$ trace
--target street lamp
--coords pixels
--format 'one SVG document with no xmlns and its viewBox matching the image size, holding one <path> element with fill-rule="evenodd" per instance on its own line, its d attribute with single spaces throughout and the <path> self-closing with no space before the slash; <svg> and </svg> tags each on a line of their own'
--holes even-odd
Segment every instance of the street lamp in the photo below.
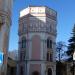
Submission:
<svg viewBox="0 0 75 75">
<path fill-rule="evenodd" d="M 75 52 L 74 50 L 73 57 L 73 75 L 74 75 L 74 70 L 75 72 L 74 68 L 74 64 L 75 58 Z"/>
</svg>

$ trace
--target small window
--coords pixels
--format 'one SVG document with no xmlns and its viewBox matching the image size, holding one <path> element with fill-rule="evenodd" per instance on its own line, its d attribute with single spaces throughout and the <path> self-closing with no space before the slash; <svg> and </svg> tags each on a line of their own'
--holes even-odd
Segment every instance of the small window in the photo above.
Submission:
<svg viewBox="0 0 75 75">
<path fill-rule="evenodd" d="M 47 53 L 47 61 L 49 61 L 49 53 Z"/>
<path fill-rule="evenodd" d="M 51 49 L 52 47 L 52 40 L 49 41 L 50 45 L 49 43 Z"/>
<path fill-rule="evenodd" d="M 52 40 L 48 39 L 47 40 L 47 48 L 52 48 Z"/>
<path fill-rule="evenodd" d="M 26 32 L 27 26 L 27 24 L 25 22 L 23 25 L 23 32 Z"/>
<path fill-rule="evenodd" d="M 22 48 L 26 48 L 26 38 L 23 37 L 22 40 Z"/>
<path fill-rule="evenodd" d="M 52 59 L 52 54 L 51 54 L 47 52 L 47 61 L 53 62 L 52 61 L 53 57 Z"/>
<path fill-rule="evenodd" d="M 50 54 L 50 60 L 52 63 L 52 54 Z"/>
<path fill-rule="evenodd" d="M 20 55 L 20 61 L 24 61 L 25 59 L 25 50 L 23 53 L 21 50 Z"/>
<path fill-rule="evenodd" d="M 22 61 L 22 52 L 20 52 L 20 61 Z"/>
<path fill-rule="evenodd" d="M 49 39 L 47 39 L 47 48 L 49 48 Z"/>
</svg>

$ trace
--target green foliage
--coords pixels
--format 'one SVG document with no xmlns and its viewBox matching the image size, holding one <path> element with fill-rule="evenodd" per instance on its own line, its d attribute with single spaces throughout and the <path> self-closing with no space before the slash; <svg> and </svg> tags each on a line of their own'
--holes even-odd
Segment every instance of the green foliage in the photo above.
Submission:
<svg viewBox="0 0 75 75">
<path fill-rule="evenodd" d="M 69 59 L 67 60 L 72 61 L 73 60 L 72 56 L 73 58 L 73 54 L 75 50 L 75 23 L 74 26 L 71 34 L 72 34 L 71 38 L 68 40 L 69 44 L 68 45 L 68 49 L 67 54 L 69 57 Z"/>
</svg>

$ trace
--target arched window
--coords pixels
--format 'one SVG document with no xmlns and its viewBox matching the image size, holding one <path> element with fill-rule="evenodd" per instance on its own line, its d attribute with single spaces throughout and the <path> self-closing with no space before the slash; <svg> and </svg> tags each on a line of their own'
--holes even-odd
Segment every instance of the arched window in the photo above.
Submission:
<svg viewBox="0 0 75 75">
<path fill-rule="evenodd" d="M 22 61 L 22 52 L 20 52 L 20 61 Z"/>
<path fill-rule="evenodd" d="M 51 61 L 53 61 L 52 54 L 48 52 L 47 53 L 47 61 L 53 62 Z"/>
<path fill-rule="evenodd" d="M 48 70 L 47 75 L 52 75 L 52 71 L 51 68 L 48 68 Z"/>
<path fill-rule="evenodd" d="M 23 37 L 20 43 L 21 46 L 20 46 L 20 61 L 21 61 L 25 60 L 25 56 L 26 48 L 26 39 L 27 38 Z M 23 50 L 21 50 L 21 49 L 25 49 Z"/>
<path fill-rule="evenodd" d="M 52 54 L 50 54 L 50 60 L 52 63 L 53 59 Z"/>
<path fill-rule="evenodd" d="M 52 40 L 49 40 L 49 45 L 51 49 L 52 47 Z"/>
<path fill-rule="evenodd" d="M 52 48 L 52 40 L 48 39 L 47 40 L 47 48 Z"/>
<path fill-rule="evenodd" d="M 21 50 L 20 55 L 20 61 L 24 61 L 26 56 L 25 53 L 25 51 L 22 52 Z"/>
<path fill-rule="evenodd" d="M 47 61 L 49 61 L 49 53 L 47 51 Z"/>
<path fill-rule="evenodd" d="M 49 48 L 49 39 L 47 39 L 47 48 Z"/>
<path fill-rule="evenodd" d="M 21 47 L 22 48 L 26 48 L 26 38 L 24 37 L 23 36 L 21 44 L 22 42 Z"/>
</svg>

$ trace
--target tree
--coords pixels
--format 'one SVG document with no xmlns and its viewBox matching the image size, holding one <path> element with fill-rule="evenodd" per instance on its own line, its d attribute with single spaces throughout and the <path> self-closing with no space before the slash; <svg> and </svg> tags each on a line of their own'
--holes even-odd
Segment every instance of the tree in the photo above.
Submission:
<svg viewBox="0 0 75 75">
<path fill-rule="evenodd" d="M 56 75 L 67 75 L 62 73 L 66 73 L 66 70 L 65 69 L 66 69 L 66 65 L 64 65 L 64 63 L 62 61 L 66 59 L 66 48 L 68 47 L 65 44 L 63 41 L 59 41 L 59 42 L 57 42 L 57 44 L 56 44 L 56 53 L 57 55 L 56 55 L 56 60 L 58 61 L 56 62 Z M 64 70 L 65 70 L 65 71 Z"/>
<path fill-rule="evenodd" d="M 69 58 L 68 57 L 68 61 L 72 61 L 73 59 L 73 54 L 75 50 L 75 23 L 74 25 L 71 35 L 72 33 L 72 35 L 68 41 L 69 42 L 68 47 L 68 49 L 67 54 Z"/>
<path fill-rule="evenodd" d="M 56 75 L 67 75 L 66 72 L 67 68 L 66 70 L 66 64 L 62 62 L 57 61 L 56 64 Z"/>
<path fill-rule="evenodd" d="M 56 60 L 60 62 L 62 60 L 67 59 L 65 58 L 66 56 L 66 49 L 67 47 L 63 41 L 58 41 L 60 42 L 57 42 L 56 48 L 56 52 L 57 56 L 56 54 Z"/>
</svg>

